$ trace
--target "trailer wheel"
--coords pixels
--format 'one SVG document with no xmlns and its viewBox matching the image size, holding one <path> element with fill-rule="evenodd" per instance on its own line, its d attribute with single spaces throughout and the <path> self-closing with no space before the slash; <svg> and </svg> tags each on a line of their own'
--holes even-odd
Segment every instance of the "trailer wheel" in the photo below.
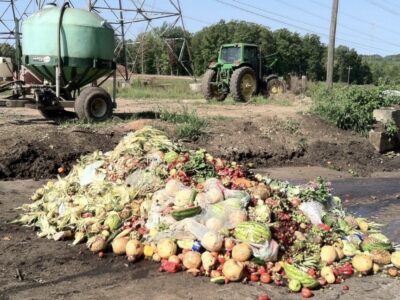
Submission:
<svg viewBox="0 0 400 300">
<path fill-rule="evenodd" d="M 216 79 L 216 71 L 211 69 L 210 69 L 208 70 L 207 70 L 203 77 L 202 82 L 201 89 L 202 87 L 202 92 L 206 100 L 210 100 L 215 99 L 218 101 L 224 101 L 227 96 L 227 94 L 219 93 L 218 89 L 217 87 L 212 85 L 211 82 L 215 81 Z"/>
<path fill-rule="evenodd" d="M 257 81 L 255 73 L 253 69 L 247 66 L 243 66 L 233 71 L 230 83 L 230 90 L 231 94 L 235 101 L 249 101 L 256 92 L 258 88 L 257 87 Z"/>
<path fill-rule="evenodd" d="M 105 120 L 111 117 L 113 110 L 113 104 L 110 95 L 103 89 L 99 87 L 88 87 L 82 91 L 75 101 L 75 111 L 79 119 L 85 120 L 91 122 L 100 122 Z"/>
</svg>

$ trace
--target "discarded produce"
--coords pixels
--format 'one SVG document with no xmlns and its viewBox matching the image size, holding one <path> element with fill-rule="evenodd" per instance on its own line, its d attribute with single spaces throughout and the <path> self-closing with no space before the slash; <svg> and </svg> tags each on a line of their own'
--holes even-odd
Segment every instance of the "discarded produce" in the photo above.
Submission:
<svg viewBox="0 0 400 300">
<path fill-rule="evenodd" d="M 16 223 L 36 228 L 38 236 L 56 240 L 71 239 L 72 245 L 86 242 L 90 251 L 102 258 L 110 250 L 116 255 L 125 256 L 132 263 L 142 258 L 159 262 L 159 271 L 170 273 L 185 271 L 195 276 L 209 276 L 212 283 L 223 284 L 233 281 L 254 282 L 261 284 L 287 285 L 292 292 L 300 292 L 304 299 L 313 296 L 311 289 L 324 288 L 343 281 L 357 272 L 360 276 L 381 273 L 396 277 L 399 273 L 400 263 L 400 251 L 380 230 L 380 225 L 363 218 L 357 218 L 346 213 L 339 198 L 333 195 L 329 183 L 321 178 L 304 185 L 296 185 L 253 174 L 237 163 L 213 157 L 201 149 L 194 152 L 172 142 L 160 131 L 150 127 L 146 127 L 125 136 L 113 151 L 105 153 L 98 151 L 81 157 L 68 175 L 47 183 L 32 195 L 31 202 L 20 207 L 21 213 Z"/>
</svg>

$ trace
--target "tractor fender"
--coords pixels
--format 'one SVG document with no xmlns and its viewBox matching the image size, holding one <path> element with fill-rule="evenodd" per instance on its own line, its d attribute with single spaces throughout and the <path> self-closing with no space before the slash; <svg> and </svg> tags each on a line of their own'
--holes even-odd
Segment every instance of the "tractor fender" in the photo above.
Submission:
<svg viewBox="0 0 400 300">
<path fill-rule="evenodd" d="M 263 78 L 263 81 L 266 83 L 272 79 L 279 79 L 279 78 L 276 74 L 272 74 L 270 75 L 269 75 Z"/>
</svg>

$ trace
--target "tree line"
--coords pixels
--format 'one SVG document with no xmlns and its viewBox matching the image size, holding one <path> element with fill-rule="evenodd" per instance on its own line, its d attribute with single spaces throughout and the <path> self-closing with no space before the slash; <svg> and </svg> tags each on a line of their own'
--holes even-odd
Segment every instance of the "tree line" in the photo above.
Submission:
<svg viewBox="0 0 400 300">
<path fill-rule="evenodd" d="M 273 31 L 263 25 L 242 21 L 227 21 L 222 20 L 215 24 L 207 27 L 195 33 L 186 32 L 180 27 L 170 28 L 166 23 L 146 33 L 139 34 L 135 40 L 129 40 L 127 44 L 127 57 L 134 72 L 138 73 L 168 75 L 186 75 L 188 70 L 198 76 L 202 75 L 211 61 L 216 60 L 220 46 L 226 43 L 237 43 L 241 42 L 257 44 L 261 49 L 261 53 L 267 64 L 274 62 L 271 68 L 273 72 L 281 76 L 286 77 L 291 74 L 298 75 L 306 75 L 311 81 L 325 81 L 327 48 L 320 40 L 319 36 L 312 34 L 301 35 L 286 29 L 281 29 Z M 353 49 L 343 46 L 338 46 L 335 53 L 334 78 L 335 82 L 347 82 L 360 84 L 400 82 L 400 56 L 383 57 L 377 56 L 362 56 Z M 0 56 L 13 56 L 13 48 L 6 44 L 0 44 Z M 119 51 L 117 62 L 123 63 L 123 51 Z M 192 61 L 185 46 L 191 45 Z"/>
</svg>

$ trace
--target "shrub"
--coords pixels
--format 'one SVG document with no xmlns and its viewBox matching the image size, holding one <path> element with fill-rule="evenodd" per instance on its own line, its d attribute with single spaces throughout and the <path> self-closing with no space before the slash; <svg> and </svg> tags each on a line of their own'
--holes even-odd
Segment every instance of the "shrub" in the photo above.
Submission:
<svg viewBox="0 0 400 300">
<path fill-rule="evenodd" d="M 341 129 L 348 129 L 365 134 L 369 131 L 374 122 L 372 113 L 374 109 L 395 104 L 400 104 L 400 96 L 383 96 L 382 92 L 389 88 L 370 86 L 336 86 L 331 90 L 327 90 L 324 85 L 320 84 L 313 87 L 311 94 L 313 101 L 311 111 L 324 119 L 334 124 Z"/>
</svg>

